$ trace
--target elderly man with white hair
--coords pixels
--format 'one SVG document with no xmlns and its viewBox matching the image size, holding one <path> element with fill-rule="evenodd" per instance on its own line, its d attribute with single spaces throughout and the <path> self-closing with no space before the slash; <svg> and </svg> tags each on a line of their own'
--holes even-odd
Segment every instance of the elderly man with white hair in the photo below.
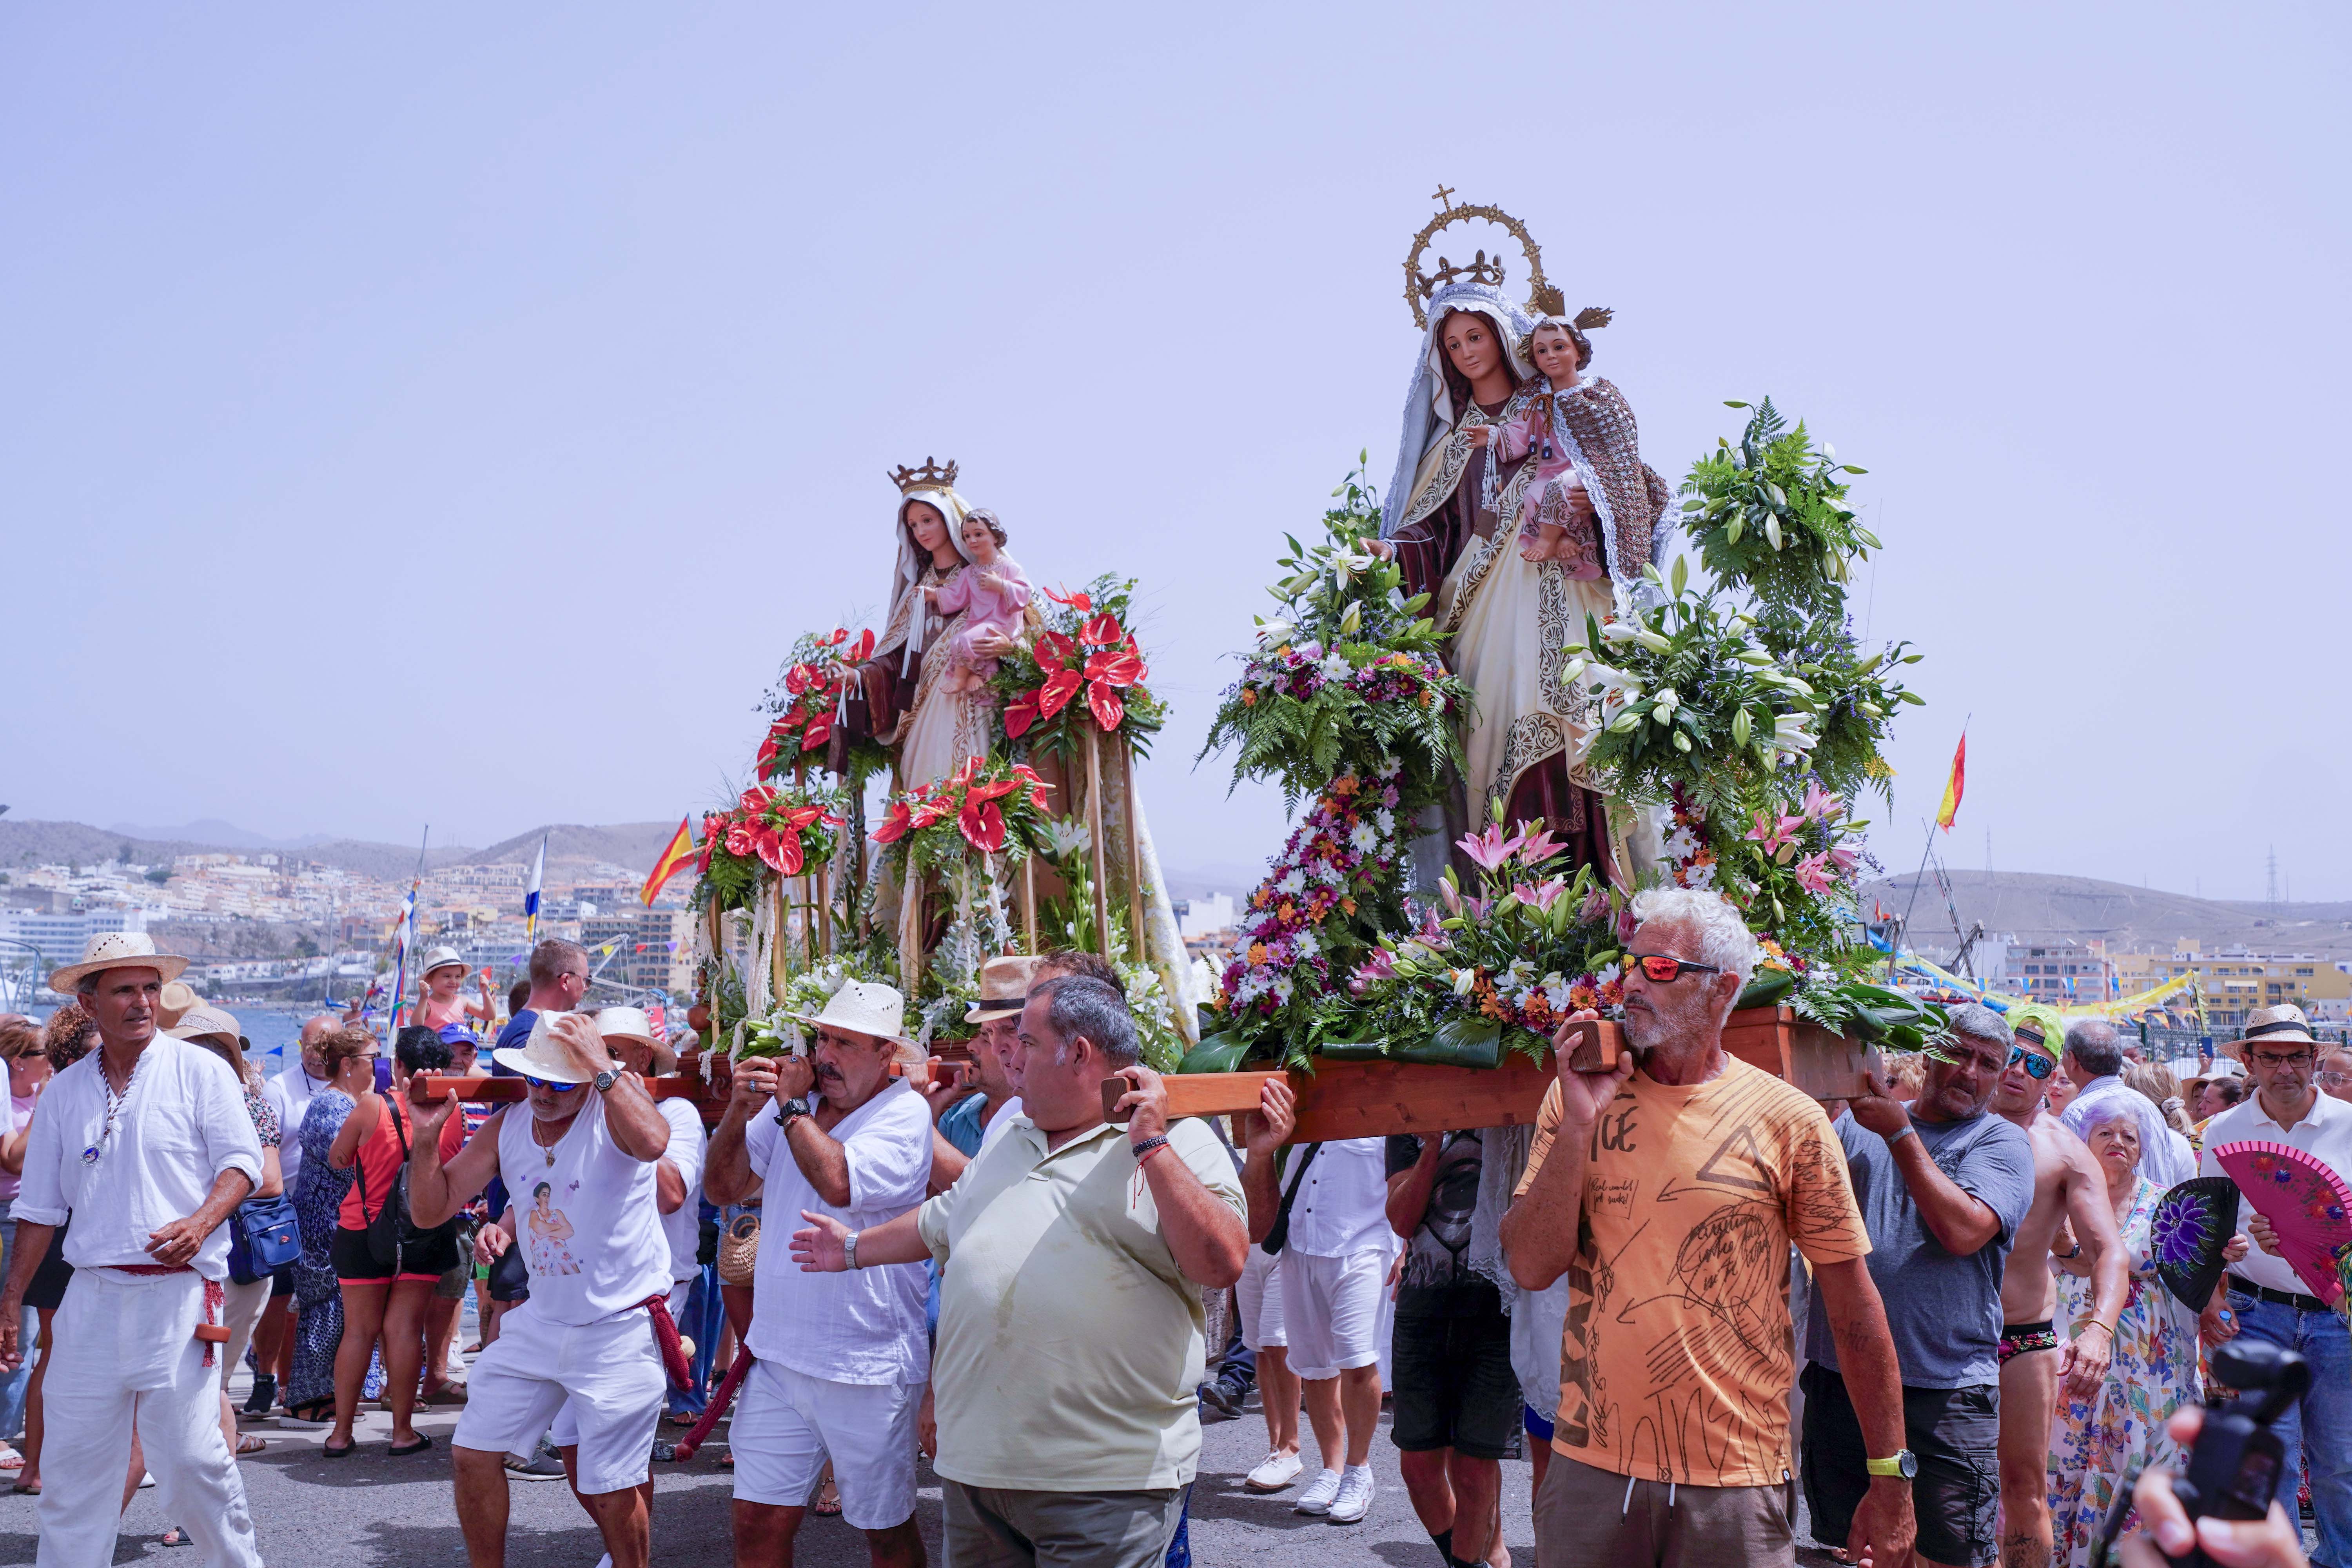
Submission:
<svg viewBox="0 0 2352 1568">
<path fill-rule="evenodd" d="M 2079 1091 L 2060 1116 L 2064 1128 L 2077 1136 L 2085 1138 L 2099 1109 L 2112 1099 L 2133 1116 L 2140 1131 L 2143 1173 L 2166 1189 L 2195 1175 L 2197 1157 L 2187 1138 L 2169 1127 L 2158 1104 L 2126 1083 L 2121 1076 L 2125 1062 L 2124 1048 L 2114 1025 L 2099 1019 L 2078 1020 L 2067 1028 L 2062 1067 Z"/>
<path fill-rule="evenodd" d="M 112 1562 L 134 1426 L 168 1515 L 179 1521 L 207 1564 L 256 1568 L 261 1563 L 237 1465 L 223 1436 L 216 1357 L 229 1335 L 221 1320 L 229 1237 L 222 1224 L 262 1179 L 261 1148 L 239 1084 L 225 1062 L 201 1046 L 158 1032 L 162 987 L 185 969 L 185 959 L 158 952 L 144 932 L 106 932 L 91 937 L 83 963 L 53 973 L 49 988 L 74 996 L 97 1026 L 101 1046 L 55 1078 L 35 1120 L 16 1210 L 20 1246 L 0 1294 L 0 1367 L 21 1363 L 21 1302 L 53 1229 L 75 1218 L 63 1247 L 75 1270 L 56 1321 L 44 1388 L 46 1420 L 37 1563 L 44 1568 L 97 1568 Z"/>
<path fill-rule="evenodd" d="M 1547 1568 L 1607 1568 L 1649 1561 L 1793 1563 L 1789 1407 L 1794 1371 L 1787 1291 L 1791 1243 L 1810 1260 L 1867 1447 L 1871 1478 L 1844 1545 L 1880 1563 L 1907 1562 L 1915 1531 L 1900 1374 L 1839 1138 L 1820 1106 L 1797 1089 L 1725 1053 L 1721 1029 L 1757 963 L 1758 947 L 1735 908 L 1712 891 L 1660 889 L 1637 895 L 1623 973 L 1625 1054 L 1610 1070 L 1577 1071 L 1562 1047 L 1525 1173 L 1501 1230 L 1513 1278 L 1530 1291 L 1570 1280 L 1554 1453 L 1535 1506 L 1538 1552 Z"/>
</svg>

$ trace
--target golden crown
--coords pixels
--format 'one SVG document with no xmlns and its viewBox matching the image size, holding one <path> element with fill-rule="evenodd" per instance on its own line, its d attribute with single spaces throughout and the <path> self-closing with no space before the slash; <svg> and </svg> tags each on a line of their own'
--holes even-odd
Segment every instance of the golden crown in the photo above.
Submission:
<svg viewBox="0 0 2352 1568">
<path fill-rule="evenodd" d="M 1461 281 L 1497 288 L 1505 281 L 1506 270 L 1502 255 L 1488 259 L 1481 248 L 1469 264 L 1454 265 L 1442 254 L 1433 273 L 1422 273 L 1419 263 L 1433 238 L 1445 227 L 1463 221 L 1486 220 L 1505 228 L 1520 243 L 1529 266 L 1528 310 L 1537 314 L 1564 314 L 1564 299 L 1544 275 L 1539 247 L 1519 220 L 1495 205 L 1451 203 L 1452 188 L 1440 185 L 1433 197 L 1440 203 L 1442 211 L 1416 234 L 1404 264 L 1407 279 L 1405 296 L 1418 328 L 1427 326 L 1426 302 L 1438 289 Z"/>
<path fill-rule="evenodd" d="M 958 464 L 952 458 L 941 468 L 929 455 L 920 469 L 902 465 L 889 475 L 903 495 L 918 489 L 950 489 L 958 474 Z"/>
</svg>

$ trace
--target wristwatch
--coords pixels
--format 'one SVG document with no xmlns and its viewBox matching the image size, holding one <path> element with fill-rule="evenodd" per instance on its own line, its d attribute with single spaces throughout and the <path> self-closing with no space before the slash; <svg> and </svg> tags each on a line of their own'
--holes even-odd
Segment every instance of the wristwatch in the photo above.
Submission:
<svg viewBox="0 0 2352 1568">
<path fill-rule="evenodd" d="M 857 1260 L 857 1245 L 860 1233 L 856 1231 L 850 1231 L 844 1237 L 844 1248 L 845 1266 L 848 1270 L 855 1271 L 859 1268 Z"/>
<path fill-rule="evenodd" d="M 809 1115 L 812 1110 L 804 1099 L 795 1098 L 780 1102 L 774 1121 L 778 1126 L 788 1128 L 793 1120 Z"/>
<path fill-rule="evenodd" d="M 600 1095 L 607 1092 L 618 1079 L 618 1073 L 608 1069 L 597 1073 L 593 1080 L 593 1087 Z"/>
<path fill-rule="evenodd" d="M 1907 1480 L 1915 1479 L 1917 1472 L 1917 1462 L 1914 1453 L 1906 1448 L 1899 1451 L 1889 1458 L 1867 1458 L 1865 1468 L 1871 1476 L 1896 1477 Z"/>
</svg>

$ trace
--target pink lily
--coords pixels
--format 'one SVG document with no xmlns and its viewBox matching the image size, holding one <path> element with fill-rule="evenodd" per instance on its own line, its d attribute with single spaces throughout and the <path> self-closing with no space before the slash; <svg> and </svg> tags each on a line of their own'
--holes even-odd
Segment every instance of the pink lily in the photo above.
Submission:
<svg viewBox="0 0 2352 1568">
<path fill-rule="evenodd" d="M 1533 906 L 1546 914 L 1567 889 L 1566 879 L 1554 877 L 1538 887 L 1522 881 L 1514 887 L 1513 893 L 1522 903 Z"/>
<path fill-rule="evenodd" d="M 1843 811 L 1842 796 L 1824 792 L 1816 781 L 1809 781 L 1801 810 L 1803 818 L 1826 822 Z"/>
<path fill-rule="evenodd" d="M 1826 868 L 1828 856 L 1825 852 L 1799 858 L 1794 864 L 1794 872 L 1801 885 L 1810 893 L 1817 895 L 1827 893 L 1832 884 L 1832 879 Z"/>
<path fill-rule="evenodd" d="M 1858 858 L 1854 851 L 1841 846 L 1832 847 L 1825 852 L 1827 863 L 1842 874 L 1851 872 L 1856 864 Z"/>
<path fill-rule="evenodd" d="M 1519 852 L 1521 865 L 1531 868 L 1561 852 L 1567 847 L 1565 844 L 1553 839 L 1547 828 L 1527 834 Z"/>
<path fill-rule="evenodd" d="M 1790 836 L 1792 830 L 1801 826 L 1807 819 L 1802 816 L 1780 816 L 1776 823 L 1762 811 L 1754 813 L 1754 826 L 1744 836 L 1744 839 L 1760 842 L 1768 855 L 1777 855 L 1781 848 L 1792 842 Z"/>
<path fill-rule="evenodd" d="M 1480 834 L 1466 836 L 1457 842 L 1457 847 L 1484 870 L 1491 872 L 1496 870 L 1526 844 L 1524 835 L 1505 838 L 1503 826 L 1497 823 Z"/>
<path fill-rule="evenodd" d="M 1450 880 L 1441 879 L 1438 889 L 1441 898 L 1449 910 L 1457 916 L 1462 912 L 1463 901 L 1457 889 Z"/>
</svg>

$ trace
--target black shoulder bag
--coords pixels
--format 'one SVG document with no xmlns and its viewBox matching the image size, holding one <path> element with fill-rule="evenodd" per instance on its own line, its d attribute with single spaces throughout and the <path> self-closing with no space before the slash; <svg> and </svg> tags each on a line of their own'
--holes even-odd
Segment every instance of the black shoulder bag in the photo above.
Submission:
<svg viewBox="0 0 2352 1568">
<path fill-rule="evenodd" d="M 1278 1256 L 1286 1245 L 1291 1213 L 1306 1174 L 1320 1147 L 1318 1142 L 1306 1147 L 1283 1194 L 1273 1226 L 1260 1245 L 1262 1250 L 1270 1256 Z"/>
</svg>

